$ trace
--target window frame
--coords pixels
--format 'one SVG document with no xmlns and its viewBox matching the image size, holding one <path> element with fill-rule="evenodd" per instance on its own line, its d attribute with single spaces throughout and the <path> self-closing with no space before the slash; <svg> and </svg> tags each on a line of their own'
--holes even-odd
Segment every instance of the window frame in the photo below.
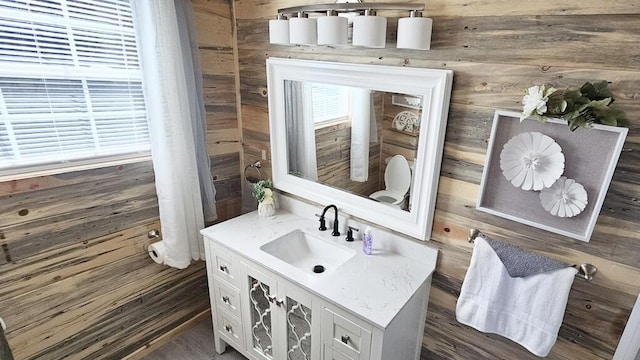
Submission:
<svg viewBox="0 0 640 360">
<path fill-rule="evenodd" d="M 69 54 L 73 60 L 72 64 L 51 64 L 44 61 L 39 52 L 32 62 L 27 54 L 20 61 L 0 60 L 0 77 L 7 79 L 22 79 L 26 85 L 32 78 L 35 85 L 38 80 L 77 80 L 82 86 L 84 97 L 79 97 L 79 103 L 88 108 L 81 111 L 62 112 L 66 117 L 91 118 L 89 122 L 94 128 L 97 121 L 116 117 L 125 120 L 129 115 L 131 120 L 127 125 L 134 126 L 143 122 L 139 119 L 144 117 L 146 126 L 141 133 L 146 142 L 136 143 L 132 146 L 126 145 L 128 151 L 99 154 L 99 143 L 95 135 L 101 132 L 92 128 L 93 141 L 91 146 L 84 150 L 61 153 L 61 158 L 44 161 L 25 160 L 25 164 L 19 164 L 20 159 L 4 159 L 15 164 L 0 168 L 0 182 L 86 170 L 151 160 L 151 133 L 144 95 L 144 80 L 140 61 L 138 41 L 134 28 L 133 11 L 130 7 L 123 10 L 131 12 L 131 22 L 105 25 L 101 22 L 92 23 L 97 17 L 87 11 L 84 19 L 79 19 L 81 12 L 70 14 L 68 4 L 65 0 L 60 5 L 64 14 L 62 18 L 40 13 L 26 4 L 25 10 L 2 7 L 6 30 L 9 34 L 12 29 L 17 29 L 16 34 L 30 34 L 26 32 L 20 33 L 18 23 L 33 27 L 34 45 L 38 49 L 37 27 L 43 24 L 51 24 L 51 29 L 60 27 L 67 29 L 67 37 L 62 38 L 69 43 Z M 90 53 L 81 55 L 81 49 L 74 46 L 77 37 L 86 37 L 87 32 L 96 31 L 102 28 L 105 37 L 110 35 L 109 29 L 118 29 L 113 34 L 133 36 L 135 53 L 131 52 L 131 41 L 122 44 L 121 53 L 116 55 L 116 62 L 126 63 L 132 53 L 138 66 L 120 68 L 109 63 L 105 66 L 99 57 L 93 60 Z M 136 92 L 142 96 L 132 97 L 132 92 L 112 92 L 112 96 L 125 96 L 139 101 L 128 110 L 105 110 L 93 113 L 91 108 L 97 103 L 89 92 L 89 87 L 102 81 L 109 87 L 109 82 L 135 83 L 141 90 Z M 6 106 L 4 97 L 0 95 L 0 117 L 4 118 L 0 123 L 6 127 L 7 141 L 14 144 L 7 147 L 15 151 L 17 145 L 11 139 L 9 124 L 15 124 L 18 116 L 10 114 Z M 42 113 L 49 117 L 43 121 L 54 121 L 57 115 L 53 111 Z M 109 149 L 117 149 L 120 145 L 114 142 Z M 102 135 L 111 134 L 111 130 L 103 130 Z M 76 25 L 77 34 L 70 30 Z M 47 34 L 48 28 L 44 27 L 43 34 Z M 17 25 L 10 27 L 12 20 Z M 107 53 L 109 49 L 99 49 Z M 45 85 L 45 93 L 49 93 Z M 25 18 L 28 13 L 30 19 Z"/>
</svg>

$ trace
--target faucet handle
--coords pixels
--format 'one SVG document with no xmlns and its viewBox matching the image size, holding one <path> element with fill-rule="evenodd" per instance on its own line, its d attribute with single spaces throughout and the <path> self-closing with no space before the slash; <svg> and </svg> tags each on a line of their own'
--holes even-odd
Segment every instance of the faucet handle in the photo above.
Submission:
<svg viewBox="0 0 640 360">
<path fill-rule="evenodd" d="M 320 231 L 324 231 L 327 230 L 326 223 L 324 216 L 317 214 L 314 215 L 317 217 L 319 217 L 319 222 L 320 224 L 319 229 Z"/>
<path fill-rule="evenodd" d="M 346 241 L 350 242 L 354 241 L 353 235 L 353 231 L 359 232 L 358 231 L 360 230 L 357 228 L 355 228 L 351 226 L 348 226 L 347 234 L 346 239 Z"/>
</svg>

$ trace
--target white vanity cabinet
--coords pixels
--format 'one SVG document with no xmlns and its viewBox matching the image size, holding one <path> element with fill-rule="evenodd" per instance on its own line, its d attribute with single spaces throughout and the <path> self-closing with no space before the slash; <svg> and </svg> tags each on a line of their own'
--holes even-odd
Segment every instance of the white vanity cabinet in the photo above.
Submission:
<svg viewBox="0 0 640 360">
<path fill-rule="evenodd" d="M 275 217 L 265 218 L 251 212 L 215 225 L 201 231 L 204 236 L 207 271 L 214 330 L 216 351 L 221 354 L 229 344 L 250 360 L 369 360 L 416 360 L 420 357 L 430 284 L 437 258 L 437 250 L 425 245 L 382 230 L 372 230 L 375 237 L 373 255 L 364 255 L 361 241 L 345 242 L 343 236 L 335 237 L 328 231 L 318 231 L 318 222 L 280 208 Z M 312 261 L 299 261 L 306 259 L 304 251 L 315 251 Z M 327 269 L 318 275 L 312 270 L 321 264 Z M 274 248 L 274 244 L 282 244 L 283 240 L 289 241 L 286 246 Z M 294 241 L 302 241 L 309 250 L 300 251 L 302 245 Z M 293 256 L 281 257 L 274 249 Z M 306 233 L 304 240 L 292 235 Z M 329 257 L 319 255 L 318 251 L 330 253 Z M 281 204 L 287 204 L 282 197 Z"/>
<path fill-rule="evenodd" d="M 320 294 L 313 293 L 211 239 L 205 239 L 206 252 L 216 351 L 222 353 L 229 344 L 249 359 L 266 360 L 313 360 L 418 359 L 424 325 L 429 281 L 425 282 L 394 318 L 385 330 L 329 301 Z"/>
</svg>

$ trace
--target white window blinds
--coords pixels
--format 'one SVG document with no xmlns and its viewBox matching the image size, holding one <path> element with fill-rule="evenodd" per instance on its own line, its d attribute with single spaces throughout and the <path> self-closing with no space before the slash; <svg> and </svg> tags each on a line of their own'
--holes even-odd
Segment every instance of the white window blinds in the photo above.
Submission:
<svg viewBox="0 0 640 360">
<path fill-rule="evenodd" d="M 0 0 L 0 177 L 19 173 L 106 161 L 148 154 L 150 147 L 143 92 L 143 86 L 130 5 L 128 0 Z"/>
<path fill-rule="evenodd" d="M 314 123 L 319 123 L 347 117 L 349 113 L 349 92 L 347 87 L 315 83 L 311 85 L 311 91 Z"/>
</svg>

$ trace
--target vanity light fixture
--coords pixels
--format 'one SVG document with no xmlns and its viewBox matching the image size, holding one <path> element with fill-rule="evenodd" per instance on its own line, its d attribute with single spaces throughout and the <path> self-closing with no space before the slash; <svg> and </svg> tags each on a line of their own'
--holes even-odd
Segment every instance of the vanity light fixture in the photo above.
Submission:
<svg viewBox="0 0 640 360">
<path fill-rule="evenodd" d="M 353 45 L 374 48 L 384 48 L 386 44 L 386 38 L 387 18 L 380 16 L 376 16 L 376 11 L 368 9 L 364 11 L 364 16 L 358 16 L 354 18 L 353 27 Z"/>
<path fill-rule="evenodd" d="M 417 11 L 411 11 L 409 17 L 398 19 L 397 42 L 397 48 L 408 49 L 429 50 L 430 48 L 432 29 L 432 19 L 423 17 L 421 12 Z"/>
<path fill-rule="evenodd" d="M 317 23 L 315 18 L 309 18 L 307 12 L 297 11 L 297 17 L 292 17 L 289 21 L 289 38 L 291 44 L 306 45 L 313 45 L 317 44 Z"/>
<path fill-rule="evenodd" d="M 348 18 L 339 16 L 335 10 L 328 10 L 326 16 L 321 16 L 317 18 L 317 33 L 318 45 L 348 45 Z"/>
<path fill-rule="evenodd" d="M 289 31 L 289 22 L 286 17 L 286 16 L 282 14 L 278 14 L 276 19 L 269 20 L 269 36 L 271 44 L 277 44 L 286 45 L 290 44 Z"/>
<path fill-rule="evenodd" d="M 410 17 L 398 19 L 398 30 L 397 47 L 403 49 L 430 50 L 432 27 L 432 20 L 421 16 L 425 8 L 424 3 L 347 3 L 317 4 L 300 6 L 278 9 L 278 18 L 269 21 L 270 44 L 319 45 L 348 45 L 348 27 L 350 22 L 345 16 L 357 15 L 353 19 L 353 34 L 352 45 L 373 48 L 382 48 L 386 47 L 387 25 L 387 18 L 377 15 L 377 11 L 391 10 L 410 11 Z M 283 32 L 285 28 L 284 22 L 288 22 L 288 42 Z M 315 14 L 311 19 L 308 14 Z"/>
</svg>

